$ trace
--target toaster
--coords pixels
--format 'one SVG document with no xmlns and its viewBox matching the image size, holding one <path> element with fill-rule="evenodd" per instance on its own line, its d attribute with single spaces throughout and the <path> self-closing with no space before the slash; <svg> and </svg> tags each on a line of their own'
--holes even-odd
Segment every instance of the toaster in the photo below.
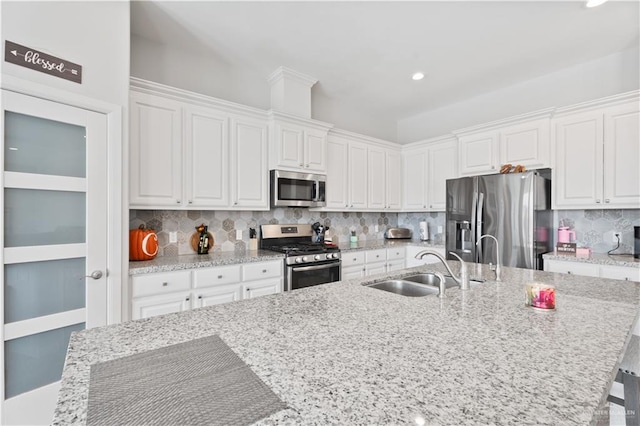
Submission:
<svg viewBox="0 0 640 426">
<path fill-rule="evenodd" d="M 412 237 L 412 230 L 407 228 L 390 228 L 385 231 L 384 236 L 385 239 L 411 239 Z"/>
</svg>

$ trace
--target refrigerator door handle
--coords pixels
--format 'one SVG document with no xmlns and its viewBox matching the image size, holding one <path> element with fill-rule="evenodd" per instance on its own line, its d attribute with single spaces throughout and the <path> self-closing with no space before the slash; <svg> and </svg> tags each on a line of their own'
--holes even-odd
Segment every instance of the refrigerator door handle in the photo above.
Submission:
<svg viewBox="0 0 640 426">
<path fill-rule="evenodd" d="M 483 221 L 484 197 L 484 193 L 479 193 L 478 200 L 477 216 L 476 227 L 476 234 L 474 244 L 477 242 L 482 235 Z M 483 256 L 482 253 L 482 243 L 477 246 L 476 254 L 477 252 L 476 259 L 476 263 L 482 263 Z"/>
<path fill-rule="evenodd" d="M 471 235 L 471 250 L 473 255 L 472 260 L 475 263 L 477 263 L 478 256 L 477 251 L 477 247 L 475 244 L 479 236 L 476 234 L 477 220 L 477 216 L 478 192 L 474 190 L 473 194 L 472 205 L 471 203 L 472 208 L 471 215 L 471 227 L 470 231 Z"/>
</svg>

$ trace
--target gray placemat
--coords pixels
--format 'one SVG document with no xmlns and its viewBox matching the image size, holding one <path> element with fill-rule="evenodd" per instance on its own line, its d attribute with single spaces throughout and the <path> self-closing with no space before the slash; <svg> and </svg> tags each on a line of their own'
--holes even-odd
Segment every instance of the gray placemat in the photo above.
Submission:
<svg viewBox="0 0 640 426">
<path fill-rule="evenodd" d="M 218 335 L 203 338 L 97 364 L 91 365 L 87 420 L 87 425 L 239 425 L 250 424 L 285 408 L 286 404 L 234 353 Z"/>
</svg>

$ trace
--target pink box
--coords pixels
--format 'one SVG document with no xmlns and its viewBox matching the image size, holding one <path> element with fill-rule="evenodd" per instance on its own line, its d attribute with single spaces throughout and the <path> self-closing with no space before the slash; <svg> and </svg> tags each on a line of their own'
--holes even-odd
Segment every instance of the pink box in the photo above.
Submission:
<svg viewBox="0 0 640 426">
<path fill-rule="evenodd" d="M 587 247 L 580 247 L 576 248 L 576 256 L 579 257 L 590 257 L 591 253 L 591 249 Z"/>
</svg>

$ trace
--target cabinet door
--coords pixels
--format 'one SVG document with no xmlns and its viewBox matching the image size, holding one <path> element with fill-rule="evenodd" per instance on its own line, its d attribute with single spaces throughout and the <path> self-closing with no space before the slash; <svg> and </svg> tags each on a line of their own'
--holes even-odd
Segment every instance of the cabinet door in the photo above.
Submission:
<svg viewBox="0 0 640 426">
<path fill-rule="evenodd" d="M 304 141 L 305 137 L 303 128 L 294 125 L 286 124 L 275 124 L 275 130 L 274 141 L 276 149 L 276 166 L 297 170 L 304 169 Z"/>
<path fill-rule="evenodd" d="M 457 165 L 458 159 L 458 146 L 456 140 L 452 140 L 448 142 L 428 147 L 427 190 L 428 209 L 431 211 L 445 211 L 446 205 L 446 179 L 458 178 L 458 169 Z"/>
<path fill-rule="evenodd" d="M 240 300 L 242 299 L 242 285 L 239 283 L 232 285 L 224 285 L 202 289 L 196 292 L 196 298 L 197 307 L 204 307 L 227 303 Z"/>
<path fill-rule="evenodd" d="M 489 132 L 480 134 L 461 137 L 459 141 L 459 162 L 461 175 L 470 175 L 487 174 L 496 172 L 498 159 L 497 154 L 498 145 L 496 132 Z"/>
<path fill-rule="evenodd" d="M 385 169 L 386 171 L 385 175 L 386 179 L 386 192 L 385 196 L 387 209 L 400 209 L 402 204 L 401 201 L 402 188 L 401 167 L 401 157 L 399 153 L 394 151 L 387 151 L 386 156 L 386 165 Z"/>
<path fill-rule="evenodd" d="M 418 211 L 426 209 L 427 205 L 426 195 L 427 191 L 426 187 L 427 183 L 427 149 L 423 149 L 404 151 L 402 155 L 403 159 L 403 173 L 404 177 L 403 182 L 404 193 L 403 200 L 403 206 L 405 210 L 412 211 Z"/>
<path fill-rule="evenodd" d="M 554 198 L 555 204 L 554 208 L 589 208 L 600 207 L 602 203 L 602 178 L 603 166 L 602 162 L 603 124 L 602 114 L 598 112 L 580 114 L 556 120 L 554 125 L 556 158 L 553 173 Z"/>
<path fill-rule="evenodd" d="M 567 261 L 548 260 L 544 262 L 544 271 L 578 275 L 582 276 L 599 277 L 599 269 L 598 265 Z"/>
<path fill-rule="evenodd" d="M 169 207 L 174 208 L 182 205 L 182 104 L 178 102 L 152 95 L 131 92 L 130 97 L 130 207 Z"/>
<path fill-rule="evenodd" d="M 186 181 L 186 202 L 189 207 L 225 207 L 229 205 L 229 152 L 228 117 L 213 110 L 188 106 L 185 112 L 185 160 L 184 164 Z"/>
<path fill-rule="evenodd" d="M 341 280 L 351 279 L 355 279 L 364 277 L 365 271 L 364 265 L 358 265 L 354 266 L 347 267 L 343 266 L 341 272 Z"/>
<path fill-rule="evenodd" d="M 365 275 L 368 276 L 379 274 L 383 274 L 383 273 L 387 272 L 387 263 L 385 262 L 378 262 L 374 263 L 367 263 L 365 267 L 366 271 Z"/>
<path fill-rule="evenodd" d="M 137 298 L 145 296 L 153 296 L 168 293 L 175 293 L 181 291 L 185 291 L 191 289 L 191 271 L 175 271 L 173 272 L 168 272 L 149 274 L 136 275 L 131 278 L 132 297 Z"/>
<path fill-rule="evenodd" d="M 269 210 L 268 202 L 267 141 L 267 127 L 266 123 L 243 118 L 234 118 L 232 124 L 231 144 L 232 148 L 231 180 L 232 184 L 232 208 L 240 209 Z"/>
<path fill-rule="evenodd" d="M 349 183 L 350 187 L 349 196 L 350 202 L 348 207 L 355 209 L 367 209 L 367 171 L 368 169 L 367 164 L 368 160 L 367 155 L 367 147 L 363 144 L 355 143 L 351 142 L 349 146 Z"/>
<path fill-rule="evenodd" d="M 604 207 L 629 208 L 638 208 L 640 204 L 640 113 L 638 103 L 634 102 L 605 110 L 604 119 Z"/>
<path fill-rule="evenodd" d="M 327 143 L 327 158 L 326 205 L 327 208 L 342 209 L 349 207 L 348 192 L 348 161 L 349 147 L 348 142 L 336 139 L 329 139 Z"/>
<path fill-rule="evenodd" d="M 368 207 L 371 209 L 382 210 L 386 208 L 385 191 L 386 193 L 386 165 L 385 150 L 371 147 L 368 150 Z"/>
<path fill-rule="evenodd" d="M 276 279 L 272 279 L 257 281 L 251 281 L 243 283 L 242 285 L 243 291 L 242 289 L 244 299 L 251 299 L 257 297 L 274 294 L 280 293 L 282 291 L 281 288 L 282 280 L 278 278 Z"/>
<path fill-rule="evenodd" d="M 187 292 L 173 293 L 164 295 L 139 298 L 133 300 L 132 307 L 132 320 L 152 317 L 172 313 L 185 311 L 191 308 L 191 292 Z"/>
<path fill-rule="evenodd" d="M 324 174 L 327 170 L 326 158 L 327 154 L 327 139 L 326 132 L 311 130 L 306 130 L 304 136 L 304 164 L 305 170 Z"/>
<path fill-rule="evenodd" d="M 505 128 L 500 130 L 500 159 L 499 164 L 525 165 L 528 169 L 545 167 L 549 167 L 549 119 L 542 119 Z"/>
</svg>

